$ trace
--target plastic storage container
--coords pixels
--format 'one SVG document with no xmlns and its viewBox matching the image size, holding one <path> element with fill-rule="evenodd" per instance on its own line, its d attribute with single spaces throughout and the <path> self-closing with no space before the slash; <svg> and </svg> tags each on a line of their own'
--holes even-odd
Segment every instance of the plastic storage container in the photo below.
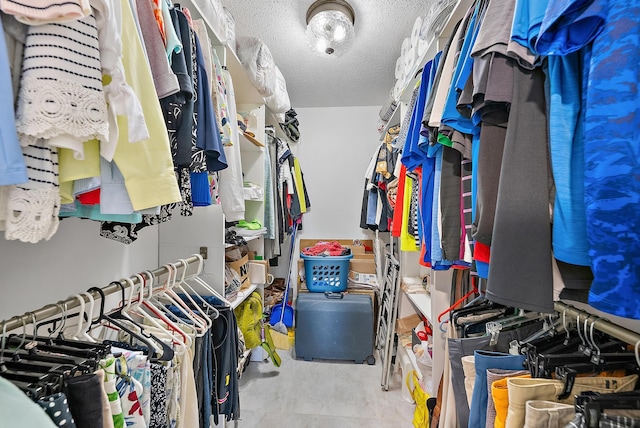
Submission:
<svg viewBox="0 0 640 428">
<path fill-rule="evenodd" d="M 305 280 L 307 288 L 310 292 L 340 292 L 347 290 L 348 280 L 349 264 L 353 255 L 337 256 L 309 256 L 302 254 L 301 257 L 304 261 L 305 275 Z"/>
<path fill-rule="evenodd" d="M 296 299 L 295 324 L 295 357 L 309 361 L 316 359 L 341 360 L 351 360 L 359 364 L 366 362 L 371 365 L 375 364 L 375 359 L 373 355 L 373 307 L 371 297 L 367 295 L 336 293 L 301 293 Z"/>
</svg>

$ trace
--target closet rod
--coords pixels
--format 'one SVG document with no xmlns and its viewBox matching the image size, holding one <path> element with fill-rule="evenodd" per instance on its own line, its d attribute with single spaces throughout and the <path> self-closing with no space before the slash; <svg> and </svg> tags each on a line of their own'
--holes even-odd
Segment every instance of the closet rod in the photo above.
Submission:
<svg viewBox="0 0 640 428">
<path fill-rule="evenodd" d="M 556 301 L 554 304 L 554 309 L 561 314 L 563 313 L 575 319 L 579 317 L 581 321 L 588 319 L 590 323 L 596 322 L 594 328 L 631 345 L 636 345 L 640 340 L 640 334 L 634 332 L 588 312 L 579 309 L 571 305 Z"/>
<path fill-rule="evenodd" d="M 60 314 L 65 305 L 67 311 L 80 306 L 78 299 L 74 296 L 58 302 L 46 305 L 36 310 L 27 312 L 22 315 L 18 315 L 4 321 L 0 321 L 0 334 L 21 328 L 25 325 L 44 320 Z M 183 261 L 181 260 L 171 264 L 177 268 L 186 267 L 201 263 L 202 259 L 197 255 L 193 255 Z M 117 284 L 113 283 L 101 288 L 106 296 L 122 290 Z M 170 272 L 165 265 L 154 270 L 150 271 L 154 278 L 158 278 L 162 275 Z M 91 294 L 95 300 L 101 299 L 101 295 L 96 291 L 92 291 Z M 130 278 L 134 285 L 139 283 L 139 278 L 136 276 L 131 276 Z M 123 287 L 127 288 L 128 284 L 124 282 Z"/>
</svg>

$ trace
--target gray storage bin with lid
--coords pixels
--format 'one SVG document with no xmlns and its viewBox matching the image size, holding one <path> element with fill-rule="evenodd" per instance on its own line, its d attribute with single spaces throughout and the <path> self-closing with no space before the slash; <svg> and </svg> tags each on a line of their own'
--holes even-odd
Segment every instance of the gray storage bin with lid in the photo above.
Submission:
<svg viewBox="0 0 640 428">
<path fill-rule="evenodd" d="M 309 361 L 313 359 L 350 360 L 360 363 L 376 364 L 373 354 L 373 306 L 370 296 L 366 295 L 337 293 L 300 293 L 296 301 L 295 346 L 296 357 Z"/>
</svg>

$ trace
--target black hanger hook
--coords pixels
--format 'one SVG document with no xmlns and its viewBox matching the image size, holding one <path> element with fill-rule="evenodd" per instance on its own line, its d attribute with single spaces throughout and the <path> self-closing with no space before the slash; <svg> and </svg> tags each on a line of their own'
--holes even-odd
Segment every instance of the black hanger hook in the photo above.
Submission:
<svg viewBox="0 0 640 428">
<path fill-rule="evenodd" d="M 91 324 L 96 324 L 100 321 L 101 321 L 104 315 L 105 299 L 105 295 L 104 291 L 100 288 L 96 287 L 92 287 L 87 290 L 87 292 L 97 291 L 101 297 L 100 302 L 100 312 L 99 316 L 96 321 L 92 321 Z"/>
</svg>

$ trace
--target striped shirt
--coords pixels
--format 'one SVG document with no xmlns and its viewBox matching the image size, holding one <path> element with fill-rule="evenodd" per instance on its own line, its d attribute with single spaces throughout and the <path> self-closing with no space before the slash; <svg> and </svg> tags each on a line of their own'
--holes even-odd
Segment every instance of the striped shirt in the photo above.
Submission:
<svg viewBox="0 0 640 428">
<path fill-rule="evenodd" d="M 80 20 L 66 23 L 55 23 L 30 27 L 26 39 L 21 81 L 16 118 L 18 133 L 34 138 L 23 140 L 29 143 L 38 138 L 48 139 L 51 146 L 68 148 L 75 151 L 77 158 L 83 158 L 83 142 L 93 138 L 103 141 L 108 141 L 107 107 L 103 91 L 98 34 L 95 17 L 91 15 Z"/>
</svg>

